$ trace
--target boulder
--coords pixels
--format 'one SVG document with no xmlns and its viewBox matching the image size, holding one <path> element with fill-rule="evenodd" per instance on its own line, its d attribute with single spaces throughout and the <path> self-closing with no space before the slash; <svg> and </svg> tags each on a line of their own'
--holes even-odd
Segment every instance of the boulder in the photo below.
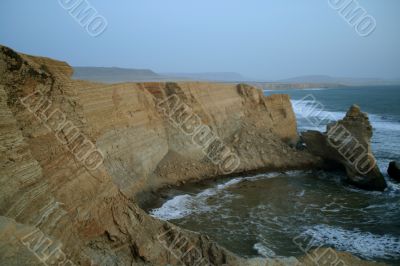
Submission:
<svg viewBox="0 0 400 266">
<path fill-rule="evenodd" d="M 322 158 L 323 162 L 322 167 L 327 170 L 333 170 L 342 169 L 346 171 L 347 176 L 346 181 L 362 189 L 371 190 L 383 191 L 387 186 L 386 182 L 376 163 L 376 160 L 372 153 L 370 142 L 372 135 L 372 127 L 369 121 L 367 114 L 363 113 L 357 105 L 352 105 L 343 119 L 336 122 L 328 124 L 326 132 L 322 133 L 317 131 L 308 131 L 303 133 L 302 137 L 309 151 L 314 154 Z"/>
<path fill-rule="evenodd" d="M 393 161 L 389 163 L 389 166 L 387 172 L 390 177 L 400 182 L 400 163 L 395 161 Z"/>
</svg>

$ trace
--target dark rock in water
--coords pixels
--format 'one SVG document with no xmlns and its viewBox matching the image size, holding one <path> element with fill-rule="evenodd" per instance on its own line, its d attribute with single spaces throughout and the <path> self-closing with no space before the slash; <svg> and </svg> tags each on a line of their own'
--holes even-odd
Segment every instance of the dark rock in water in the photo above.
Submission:
<svg viewBox="0 0 400 266">
<path fill-rule="evenodd" d="M 322 158 L 324 163 L 323 168 L 329 170 L 334 170 L 342 167 L 347 173 L 347 182 L 356 186 L 362 189 L 371 190 L 383 191 L 387 186 L 386 182 L 376 163 L 376 161 L 372 153 L 370 142 L 372 135 L 372 127 L 369 121 L 367 114 L 363 113 L 357 105 L 352 105 L 343 119 L 331 124 L 327 125 L 327 131 L 323 133 L 316 131 L 308 131 L 303 133 L 302 137 L 310 152 Z"/>
<path fill-rule="evenodd" d="M 387 172 L 390 177 L 400 182 L 400 163 L 395 161 L 393 161 L 389 163 L 389 166 Z"/>
<path fill-rule="evenodd" d="M 305 144 L 303 139 L 300 137 L 300 140 L 296 143 L 295 148 L 298 150 L 305 150 L 306 148 L 306 144 Z"/>
</svg>

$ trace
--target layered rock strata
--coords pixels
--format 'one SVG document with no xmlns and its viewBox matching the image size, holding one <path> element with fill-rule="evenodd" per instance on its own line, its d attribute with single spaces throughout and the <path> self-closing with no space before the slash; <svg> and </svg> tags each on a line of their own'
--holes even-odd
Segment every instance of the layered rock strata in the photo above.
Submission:
<svg viewBox="0 0 400 266">
<path fill-rule="evenodd" d="M 104 84 L 71 80 L 72 68 L 65 63 L 46 58 L 22 55 L 0 45 L 0 258 L 8 265 L 38 265 L 42 264 L 83 265 L 265 265 L 267 260 L 242 258 L 221 247 L 206 236 L 185 230 L 147 215 L 138 205 L 147 191 L 187 181 L 250 171 L 312 168 L 318 160 L 313 155 L 292 148 L 297 139 L 295 118 L 287 95 L 264 96 L 261 92 L 250 86 L 197 83 L 138 83 Z"/>
<path fill-rule="evenodd" d="M 2 241 L 20 244 L 14 249 L 3 245 L 2 256 L 17 265 L 34 265 L 40 257 L 32 253 L 43 239 L 52 244 L 47 250 L 40 250 L 54 259 L 55 254 L 75 264 L 159 265 L 200 262 L 201 259 L 215 265 L 244 265 L 250 262 L 236 256 L 204 236 L 177 227 L 149 216 L 137 206 L 142 192 L 185 181 L 260 169 L 281 169 L 310 167 L 314 162 L 313 156 L 292 149 L 288 144 L 297 140 L 295 117 L 287 95 L 264 97 L 261 91 L 249 86 L 195 83 L 127 83 L 110 85 L 71 80 L 72 68 L 65 63 L 50 59 L 20 54 L 6 47 L 0 47 L 0 148 L 1 152 L 0 175 L 0 208 Z M 195 124 L 187 124 L 183 118 L 189 115 L 198 119 Z M 173 242 L 182 238 L 183 247 Z M 187 113 L 178 108 L 187 108 Z M 191 125 L 193 133 L 188 132 Z M 183 252 L 191 247 L 190 252 Z"/>
</svg>

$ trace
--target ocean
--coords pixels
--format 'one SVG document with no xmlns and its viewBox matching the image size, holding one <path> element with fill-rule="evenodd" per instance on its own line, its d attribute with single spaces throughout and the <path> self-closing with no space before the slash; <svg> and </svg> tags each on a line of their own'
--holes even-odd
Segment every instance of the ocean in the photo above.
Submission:
<svg viewBox="0 0 400 266">
<path fill-rule="evenodd" d="M 318 120 L 308 116 L 315 114 L 322 120 L 326 117 L 331 117 L 337 120 L 343 118 L 347 110 L 352 104 L 356 104 L 360 106 L 362 111 L 368 113 L 370 121 L 374 129 L 372 141 L 372 148 L 377 159 L 380 169 L 385 172 L 390 161 L 400 159 L 400 86 L 386 86 L 384 87 L 363 87 L 349 88 L 327 89 L 292 90 L 282 91 L 278 93 L 286 93 L 290 95 L 297 118 L 299 131 L 303 131 L 309 129 L 325 130 L 326 122 L 317 127 L 310 122 Z M 309 98 L 317 101 L 323 108 L 319 111 L 309 111 L 305 105 L 309 104 Z M 266 95 L 278 92 L 265 91 Z M 308 113 L 301 115 L 304 110 Z"/>
<path fill-rule="evenodd" d="M 327 122 L 326 118 L 341 119 L 352 104 L 360 105 L 362 111 L 367 112 L 373 127 L 372 148 L 381 171 L 387 180 L 389 187 L 385 192 L 368 192 L 340 183 L 342 173 L 332 173 L 309 171 L 292 171 L 284 173 L 269 173 L 208 182 L 201 184 L 189 184 L 180 188 L 171 189 L 168 193 L 168 198 L 148 211 L 154 216 L 171 222 L 187 229 L 204 233 L 223 246 L 244 257 L 264 256 L 268 257 L 291 256 L 303 256 L 305 249 L 301 243 L 307 242 L 308 248 L 331 247 L 341 251 L 346 251 L 364 259 L 384 262 L 393 265 L 400 265 L 400 185 L 394 182 L 387 176 L 386 171 L 389 161 L 400 159 L 400 87 L 395 86 L 369 87 L 275 91 L 264 91 L 265 95 L 276 93 L 286 93 L 290 95 L 297 118 L 299 131 L 314 129 L 324 131 Z M 317 102 L 317 109 L 309 112 L 310 101 Z M 324 121 L 317 124 L 311 121 Z"/>
</svg>

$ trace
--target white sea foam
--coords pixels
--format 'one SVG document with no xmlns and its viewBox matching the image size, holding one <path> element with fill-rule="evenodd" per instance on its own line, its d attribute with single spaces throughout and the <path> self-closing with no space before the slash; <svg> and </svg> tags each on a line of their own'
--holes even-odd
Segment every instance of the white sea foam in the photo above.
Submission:
<svg viewBox="0 0 400 266">
<path fill-rule="evenodd" d="M 400 203 L 400 201 L 398 201 L 389 203 L 388 202 L 380 204 L 372 204 L 366 207 L 363 208 L 366 210 L 376 209 L 379 210 L 384 210 L 382 209 L 389 211 L 393 210 L 397 210 Z"/>
<path fill-rule="evenodd" d="M 270 178 L 276 177 L 282 175 L 281 173 L 269 173 L 267 174 L 261 174 L 253 176 L 241 177 L 235 178 L 228 181 L 224 183 L 216 185 L 215 187 L 209 188 L 194 195 L 185 194 L 183 195 L 178 195 L 167 201 L 159 208 L 151 210 L 149 213 L 153 216 L 163 220 L 167 220 L 180 219 L 190 215 L 194 213 L 198 214 L 210 211 L 213 209 L 207 204 L 207 199 L 220 193 L 225 191 L 229 187 L 244 181 L 253 181 L 261 179 Z M 301 171 L 289 171 L 286 175 L 295 175 Z"/>
<path fill-rule="evenodd" d="M 293 108 L 295 113 L 300 115 L 314 117 L 323 118 L 327 118 L 336 119 L 334 120 L 340 119 L 344 117 L 346 113 L 344 112 L 334 111 L 330 111 L 326 110 L 322 104 L 320 106 L 318 103 L 311 100 L 291 100 Z"/>
<path fill-rule="evenodd" d="M 306 89 L 300 89 L 303 91 L 314 91 L 327 90 L 327 88 L 310 88 Z"/>
<path fill-rule="evenodd" d="M 235 178 L 225 183 L 221 184 L 220 184 L 216 187 L 219 189 L 224 189 L 235 184 L 237 184 L 243 181 L 245 179 L 243 178 Z"/>
<path fill-rule="evenodd" d="M 264 257 L 268 258 L 272 258 L 276 256 L 276 253 L 272 250 L 266 246 L 261 243 L 256 243 L 255 245 L 254 243 L 253 249 L 257 251 L 258 254 Z"/>
<path fill-rule="evenodd" d="M 369 114 L 369 118 L 373 127 L 377 129 L 379 129 L 389 131 L 400 131 L 400 123 L 386 120 L 381 117 L 377 115 L 371 114 Z"/>
<path fill-rule="evenodd" d="M 394 183 L 390 181 L 387 182 L 388 186 L 388 195 L 394 197 L 398 196 L 400 193 L 400 184 L 398 183 Z"/>
<path fill-rule="evenodd" d="M 390 161 L 394 154 L 397 154 L 400 149 L 399 137 L 400 131 L 400 123 L 392 119 L 385 118 L 379 115 L 373 114 L 369 114 L 369 118 L 374 129 L 374 133 L 371 144 L 376 156 L 379 169 L 383 172 L 385 172 Z M 323 132 L 326 131 L 326 125 L 330 122 L 340 120 L 345 116 L 345 112 L 333 111 L 329 111 L 324 108 L 323 105 L 318 105 L 317 103 L 310 100 L 292 100 L 292 105 L 298 121 L 300 131 L 307 130 L 318 130 Z M 392 182 L 388 179 L 388 188 L 385 193 L 392 196 L 397 196 L 400 192 L 400 185 Z M 353 191 L 357 189 L 348 188 Z"/>
<path fill-rule="evenodd" d="M 305 192 L 304 188 L 302 191 L 297 194 L 298 197 L 303 197 L 305 193 Z"/>
<path fill-rule="evenodd" d="M 303 119 L 308 119 L 307 123 L 299 126 L 305 129 L 318 129 L 324 131 L 327 123 L 331 121 L 336 121 L 342 119 L 346 114 L 345 112 L 335 111 L 329 111 L 321 105 L 317 103 L 310 100 L 291 100 L 294 111 L 299 121 Z M 400 123 L 384 119 L 380 116 L 375 114 L 369 114 L 369 118 L 373 127 L 374 128 L 379 130 L 394 131 L 400 131 Z"/>
<path fill-rule="evenodd" d="M 309 98 L 311 99 L 291 100 L 294 111 L 298 117 L 299 120 L 306 118 L 310 120 L 317 118 L 325 124 L 322 126 L 325 126 L 328 119 L 333 120 L 337 120 L 341 119 L 345 116 L 345 112 L 327 110 L 327 109 L 323 104 L 319 104 L 318 100 L 316 98 L 317 102 L 313 101 L 311 97 Z M 388 117 L 384 117 L 380 115 L 369 113 L 369 117 L 372 124 L 374 128 L 387 131 L 400 131 L 400 121 L 396 121 L 399 119 Z M 315 128 L 316 125 L 319 129 L 319 125 L 307 123 L 310 125 L 302 125 L 306 128 Z M 318 89 L 308 89 L 311 90 L 321 90 L 317 88 Z"/>
<path fill-rule="evenodd" d="M 191 208 L 190 204 L 192 200 L 192 196 L 186 194 L 184 195 L 178 195 L 164 203 L 162 207 L 155 209 L 150 212 L 151 215 L 159 218 L 165 220 L 177 219 L 182 218 L 190 214 L 191 212 Z"/>
<path fill-rule="evenodd" d="M 297 89 L 293 89 L 281 90 L 285 92 L 290 90 L 291 91 L 314 91 L 327 90 L 327 88 L 311 88 L 303 89 L 299 88 Z M 265 92 L 277 92 L 277 93 L 281 92 L 280 90 L 264 89 L 262 90 Z"/>
<path fill-rule="evenodd" d="M 312 237 L 315 241 L 316 245 L 332 246 L 339 250 L 351 252 L 367 259 L 380 258 L 388 259 L 397 258 L 400 256 L 400 238 L 389 235 L 378 235 L 367 232 L 362 232 L 356 229 L 352 230 L 346 230 L 339 227 L 334 227 L 326 225 L 317 225 L 306 230 L 304 234 Z"/>
</svg>

